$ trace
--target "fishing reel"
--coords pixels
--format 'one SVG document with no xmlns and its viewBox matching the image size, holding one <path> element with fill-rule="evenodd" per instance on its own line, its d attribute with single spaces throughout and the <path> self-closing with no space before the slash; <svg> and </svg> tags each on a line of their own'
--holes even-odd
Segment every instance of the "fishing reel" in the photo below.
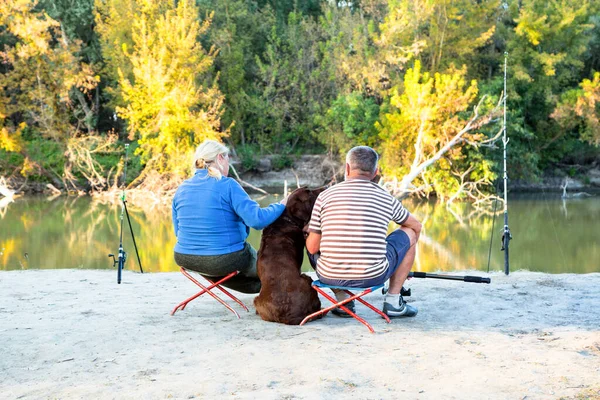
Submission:
<svg viewBox="0 0 600 400">
<path fill-rule="evenodd" d="M 119 251 L 118 258 L 113 254 L 108 254 L 108 257 L 112 257 L 113 261 L 113 267 L 118 266 L 119 272 L 119 279 L 121 275 L 121 272 L 125 264 L 127 257 L 127 253 L 121 248 Z"/>
<path fill-rule="evenodd" d="M 503 233 L 501 241 L 502 245 L 500 250 L 503 251 L 508 248 L 509 241 L 512 240 L 512 235 L 507 226 L 503 232 Z"/>
</svg>

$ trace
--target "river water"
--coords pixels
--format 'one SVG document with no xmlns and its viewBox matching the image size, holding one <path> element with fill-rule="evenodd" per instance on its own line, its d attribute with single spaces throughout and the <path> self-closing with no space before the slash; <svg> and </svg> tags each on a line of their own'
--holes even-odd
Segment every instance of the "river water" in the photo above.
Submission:
<svg viewBox="0 0 600 400">
<path fill-rule="evenodd" d="M 121 207 L 117 204 L 103 204 L 87 197 L 73 198 L 60 197 L 52 200 L 42 197 L 22 197 L 0 208 L 0 270 L 43 269 L 113 269 L 108 253 L 118 253 Z M 581 273 L 600 272 L 600 197 L 562 200 L 558 195 L 514 196 L 509 199 L 509 225 L 513 238 L 510 244 L 510 271 L 523 269 L 551 273 Z M 450 209 L 440 203 L 408 200 L 403 203 L 424 225 L 422 239 L 419 243 L 415 270 L 428 272 L 472 270 L 487 271 L 491 244 L 490 271 L 504 270 L 504 255 L 500 250 L 503 222 L 502 205 L 498 204 L 496 218 L 492 217 L 493 209 L 477 210 L 467 203 L 456 204 Z M 134 235 L 145 272 L 178 271 L 172 253 L 175 241 L 169 208 L 141 209 L 128 204 Z M 128 255 L 126 268 L 132 270 L 139 269 L 129 228 L 125 220 L 124 247 Z M 260 232 L 251 231 L 249 242 L 258 249 L 260 242 Z M 277 199 L 269 195 L 258 200 L 263 206 Z M 305 259 L 304 270 L 310 269 Z"/>
</svg>

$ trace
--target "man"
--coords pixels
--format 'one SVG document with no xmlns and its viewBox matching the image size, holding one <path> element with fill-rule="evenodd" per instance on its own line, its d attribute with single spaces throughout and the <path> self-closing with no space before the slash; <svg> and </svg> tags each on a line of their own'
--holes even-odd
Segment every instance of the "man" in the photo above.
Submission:
<svg viewBox="0 0 600 400">
<path fill-rule="evenodd" d="M 382 284 L 389 279 L 390 285 L 384 301 L 383 312 L 391 318 L 416 316 L 417 309 L 405 303 L 401 295 L 401 289 L 410 271 L 414 261 L 417 242 L 421 231 L 421 223 L 404 208 L 401 203 L 382 188 L 372 181 L 378 172 L 378 155 L 372 148 L 365 146 L 358 146 L 349 151 L 346 158 L 345 173 L 345 181 L 330 188 L 320 194 L 313 209 L 306 245 L 311 260 L 320 280 L 327 285 L 350 287 L 369 287 Z M 389 221 L 393 221 L 402 226 L 386 237 Z M 338 290 L 336 296 L 340 302 L 348 295 Z M 350 316 L 341 309 L 335 309 L 334 314 L 341 316 Z M 352 312 L 355 305 L 351 302 L 347 306 Z"/>
</svg>

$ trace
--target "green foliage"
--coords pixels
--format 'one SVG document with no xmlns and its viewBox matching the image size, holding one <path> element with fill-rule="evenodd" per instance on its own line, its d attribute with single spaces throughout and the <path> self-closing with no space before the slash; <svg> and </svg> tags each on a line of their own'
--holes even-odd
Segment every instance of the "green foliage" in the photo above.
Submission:
<svg viewBox="0 0 600 400">
<path fill-rule="evenodd" d="M 271 164 L 273 169 L 277 171 L 285 168 L 289 168 L 293 166 L 294 160 L 289 154 L 281 154 L 275 156 L 271 158 Z"/>
<path fill-rule="evenodd" d="M 101 50 L 99 45 L 98 38 L 94 30 L 94 0 L 39 0 L 37 7 L 40 11 L 44 11 L 53 19 L 61 23 L 61 27 L 68 38 L 72 41 L 78 41 L 82 43 L 79 54 L 86 62 L 90 64 L 101 62 Z"/>
<path fill-rule="evenodd" d="M 52 171 L 58 176 L 63 176 L 66 161 L 60 144 L 52 140 L 40 138 L 27 143 L 27 152 L 31 161 L 45 169 Z M 38 171 L 29 171 L 28 175 L 42 179 Z"/>
<path fill-rule="evenodd" d="M 459 70 L 451 69 L 446 74 L 436 73 L 433 77 L 427 72 L 421 72 L 421 64 L 417 60 L 414 67 L 407 70 L 402 87 L 393 87 L 390 99 L 391 109 L 383 116 L 381 124 L 377 124 L 381 136 L 380 150 L 382 157 L 382 169 L 385 175 L 401 180 L 414 173 L 422 163 L 431 158 L 459 134 L 471 116 L 466 112 L 472 104 L 477 95 L 478 90 L 476 81 L 466 82 L 466 66 Z M 437 195 L 443 198 L 449 196 L 457 191 L 461 183 L 459 177 L 468 171 L 468 180 L 482 180 L 482 183 L 489 183 L 493 177 L 491 170 L 492 165 L 481 157 L 478 152 L 466 146 L 467 141 L 476 142 L 481 135 L 477 133 L 469 132 L 462 136 L 462 140 L 448 150 L 438 162 L 412 178 L 417 185 L 432 185 Z"/>
<path fill-rule="evenodd" d="M 375 102 L 372 98 L 366 98 L 359 92 L 353 92 L 345 96 L 340 96 L 334 100 L 324 116 L 317 116 L 315 119 L 319 127 L 316 134 L 319 141 L 325 145 L 331 153 L 338 153 L 343 156 L 351 148 L 358 145 L 376 146 L 378 137 L 378 132 L 375 125 L 379 118 L 380 107 Z"/>
<path fill-rule="evenodd" d="M 272 28 L 276 23 L 276 17 L 271 7 L 263 7 L 259 13 L 255 3 L 242 0 L 214 0 L 201 3 L 200 14 L 214 13 L 213 23 L 204 40 L 206 46 L 214 46 L 219 49 L 218 55 L 215 59 L 214 68 L 219 75 L 219 87 L 224 96 L 224 103 L 222 121 L 223 126 L 230 127 L 231 139 L 237 143 L 244 145 L 248 143 L 257 143 L 258 139 L 251 128 L 255 122 L 253 106 L 258 95 L 254 89 L 254 83 L 258 78 L 259 69 L 256 63 L 256 55 L 263 53 Z"/>
<path fill-rule="evenodd" d="M 13 174 L 14 166 L 22 166 L 25 159 L 22 154 L 9 151 L 0 148 L 0 176 L 5 176 Z"/>
<path fill-rule="evenodd" d="M 36 157 L 41 149 L 32 145 L 36 140 L 23 143 L 22 134 L 28 128 L 54 143 L 56 154 L 70 154 L 72 141 L 83 134 L 82 129 L 87 128 L 87 135 L 93 134 L 93 115 L 86 98 L 95 88 L 99 79 L 90 65 L 80 62 L 77 55 L 81 49 L 82 43 L 78 40 L 69 38 L 60 22 L 51 18 L 45 13 L 37 9 L 38 3 L 32 0 L 16 0 L 0 3 L 0 34 L 4 43 L 10 43 L 2 53 L 5 68 L 0 75 L 0 86 L 3 90 L 0 96 L 0 147 L 7 151 L 18 152 L 23 156 L 23 163 L 20 167 L 22 175 L 29 175 L 31 171 L 40 170 L 44 176 L 63 177 L 62 171 L 70 172 L 70 158 L 65 159 L 60 168 L 50 160 Z M 42 165 L 48 165 L 50 172 Z M 71 179 L 67 173 L 66 180 Z"/>
<path fill-rule="evenodd" d="M 259 163 L 258 155 L 256 146 L 252 145 L 242 145 L 237 148 L 237 154 L 240 159 L 242 171 L 246 171 L 255 170 Z"/>
<path fill-rule="evenodd" d="M 426 70 L 432 73 L 444 70 L 452 65 L 469 64 L 471 76 L 476 76 L 475 72 L 485 72 L 484 60 L 477 55 L 489 44 L 496 29 L 494 21 L 497 17 L 499 3 L 494 0 L 486 0 L 475 2 L 467 0 L 443 0 L 439 1 L 425 0 L 412 1 L 398 0 L 391 0 L 387 2 L 389 11 L 381 28 L 381 34 L 378 41 L 386 59 L 397 65 L 403 65 L 414 57 L 419 59 Z"/>
<path fill-rule="evenodd" d="M 115 141 L 115 133 L 122 139 L 128 134 L 135 154 L 129 167 L 129 180 L 150 171 L 183 178 L 188 172 L 191 150 L 205 138 L 226 138 L 238 150 L 244 170 L 256 168 L 260 154 L 273 154 L 273 168 L 289 167 L 295 154 L 326 151 L 342 155 L 350 148 L 361 143 L 377 148 L 383 155 L 382 164 L 388 177 L 402 178 L 414 165 L 435 153 L 470 116 L 476 97 L 486 94 L 496 102 L 502 93 L 504 52 L 508 52 L 507 132 L 510 138 L 508 157 L 511 178 L 535 179 L 559 165 L 592 161 L 600 155 L 600 75 L 600 2 L 588 0 L 510 0 L 506 2 L 455 0 L 382 0 L 349 2 L 248 0 L 17 0 L 0 2 L 0 170 L 67 182 L 75 178 L 101 188 L 109 170 L 114 175 L 122 157 Z M 492 181 L 502 162 L 499 148 L 470 147 L 461 142 L 418 178 L 416 184 L 432 184 L 442 197 L 460 191 L 462 181 Z M 494 136 L 498 130 L 498 124 L 481 127 L 470 139 Z"/>
<path fill-rule="evenodd" d="M 594 80 L 584 79 L 580 85 L 581 89 L 574 89 L 566 92 L 561 96 L 561 101 L 551 116 L 556 120 L 563 129 L 574 130 L 579 130 L 583 139 L 596 146 L 600 146 L 600 72 L 596 72 L 593 79 Z"/>
<path fill-rule="evenodd" d="M 198 19 L 198 10 L 192 1 L 165 2 L 156 0 L 139 2 L 131 20 L 131 48 L 123 41 L 124 64 L 130 63 L 131 76 L 124 70 L 118 69 L 120 96 L 124 104 L 116 108 L 117 113 L 127 122 L 131 139 L 138 138 L 140 147 L 137 152 L 148 169 L 154 169 L 161 173 L 185 177 L 189 171 L 188 163 L 194 148 L 205 139 L 218 139 L 227 133 L 220 130 L 220 120 L 223 98 L 210 73 L 216 50 L 204 51 L 198 38 L 207 31 L 211 23 L 211 16 L 201 23 Z M 120 26 L 113 27 L 108 21 L 105 26 L 109 38 L 113 28 L 120 31 Z"/>
<path fill-rule="evenodd" d="M 281 152 L 288 146 L 292 151 L 298 144 L 310 147 L 312 137 L 311 133 L 314 129 L 314 115 L 319 114 L 328 102 L 333 91 L 333 86 L 329 79 L 328 72 L 321 64 L 322 55 L 319 44 L 324 38 L 323 33 L 316 22 L 297 13 L 288 14 L 287 30 L 280 34 L 276 26 L 272 27 L 264 54 L 256 55 L 256 63 L 259 69 L 258 80 L 254 88 L 256 95 L 251 98 L 250 103 L 252 117 L 252 123 L 248 128 L 248 135 L 256 140 L 264 151 Z"/>
<path fill-rule="evenodd" d="M 593 38 L 591 34 L 593 27 L 590 17 L 599 13 L 600 9 L 596 2 L 569 0 L 561 2 L 549 2 L 538 0 L 531 0 L 520 3 L 511 3 L 509 15 L 516 25 L 513 30 L 507 32 L 508 39 L 506 45 L 509 55 L 509 79 L 511 83 L 509 87 L 508 103 L 512 116 L 508 129 L 513 140 L 511 147 L 518 147 L 517 153 L 529 152 L 539 159 L 536 169 L 546 169 L 567 155 L 566 149 L 573 138 L 566 129 L 549 116 L 555 111 L 562 94 L 576 87 L 582 79 L 586 69 L 584 61 Z M 512 162 L 515 167 L 523 172 L 520 177 L 527 177 L 538 172 L 527 165 L 521 165 L 522 157 L 513 157 Z M 504 21 L 512 25 L 513 21 Z"/>
</svg>

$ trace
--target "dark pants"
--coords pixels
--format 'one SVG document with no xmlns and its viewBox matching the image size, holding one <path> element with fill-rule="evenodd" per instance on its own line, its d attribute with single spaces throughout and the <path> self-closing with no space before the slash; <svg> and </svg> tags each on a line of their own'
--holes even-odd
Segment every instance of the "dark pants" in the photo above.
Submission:
<svg viewBox="0 0 600 400">
<path fill-rule="evenodd" d="M 260 280 L 258 279 L 256 266 L 257 262 L 257 254 L 255 249 L 246 242 L 244 248 L 237 252 L 220 255 L 208 256 L 182 254 L 175 252 L 174 255 L 175 261 L 179 266 L 189 270 L 196 271 L 206 278 L 212 281 L 216 281 L 230 273 L 236 271 L 241 273 L 223 283 L 222 286 L 244 293 L 259 293 L 261 288 Z"/>
</svg>

